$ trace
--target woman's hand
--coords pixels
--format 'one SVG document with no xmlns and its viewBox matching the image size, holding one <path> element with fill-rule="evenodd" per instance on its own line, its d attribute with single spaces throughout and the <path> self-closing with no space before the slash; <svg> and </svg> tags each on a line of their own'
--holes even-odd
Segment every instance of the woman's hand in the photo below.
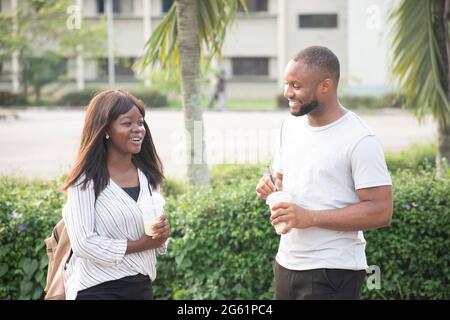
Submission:
<svg viewBox="0 0 450 320">
<path fill-rule="evenodd" d="M 166 216 L 162 215 L 161 217 L 160 215 L 159 221 L 158 223 L 152 226 L 152 232 L 153 234 L 152 239 L 159 240 L 161 241 L 161 245 L 169 238 L 170 234 L 170 227 L 169 222 Z"/>
<path fill-rule="evenodd" d="M 159 222 L 152 227 L 153 236 L 146 235 L 145 232 L 138 241 L 133 241 L 129 240 L 127 243 L 127 248 L 126 252 L 127 254 L 131 253 L 140 252 L 145 250 L 154 249 L 161 247 L 170 236 L 170 226 L 167 218 L 164 214 L 159 218 Z"/>
</svg>

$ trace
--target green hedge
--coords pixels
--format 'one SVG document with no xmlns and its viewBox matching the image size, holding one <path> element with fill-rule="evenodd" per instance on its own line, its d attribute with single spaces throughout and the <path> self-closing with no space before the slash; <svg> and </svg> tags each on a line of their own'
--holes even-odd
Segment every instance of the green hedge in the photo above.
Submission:
<svg viewBox="0 0 450 320">
<path fill-rule="evenodd" d="M 89 88 L 84 90 L 67 93 L 55 103 L 59 106 L 87 106 L 90 101 L 98 92 L 102 91 L 102 89 L 94 88 Z M 167 96 L 163 94 L 157 92 L 153 90 L 146 91 L 133 91 L 129 92 L 141 100 L 149 107 L 164 107 L 168 106 Z"/>
<path fill-rule="evenodd" d="M 213 188 L 219 188 L 225 186 L 236 186 L 240 185 L 243 181 L 253 181 L 254 184 L 260 177 L 268 172 L 268 165 L 256 164 L 239 165 L 231 164 L 223 164 L 221 165 L 217 165 L 212 167 L 210 171 L 210 176 L 211 184 Z"/>
<path fill-rule="evenodd" d="M 157 297 L 184 299 L 269 299 L 273 294 L 271 263 L 276 253 L 278 238 L 268 220 L 269 213 L 264 202 L 255 199 L 255 181 L 249 181 L 234 185 L 227 185 L 211 190 L 191 191 L 170 203 L 167 209 L 172 227 L 172 239 L 168 255 L 159 259 L 159 276 L 155 283 L 155 293 Z M 450 279 L 450 234 L 450 180 L 436 179 L 433 172 L 414 173 L 405 170 L 394 175 L 394 217 L 390 227 L 366 232 L 368 263 L 379 267 L 381 272 L 381 290 L 370 290 L 365 286 L 363 299 L 435 299 L 450 298 L 450 290 L 447 285 Z"/>
<path fill-rule="evenodd" d="M 155 108 L 160 107 L 167 107 L 169 104 L 168 100 L 166 95 L 155 91 L 146 91 L 144 92 L 130 92 L 134 95 L 143 101 L 146 105 L 146 106 Z"/>
<path fill-rule="evenodd" d="M 346 107 L 352 110 L 359 109 L 369 109 L 392 108 L 400 108 L 402 105 L 402 98 L 392 94 L 380 96 L 343 96 L 339 98 L 340 102 Z"/>
<path fill-rule="evenodd" d="M 88 88 L 83 90 L 70 92 L 62 96 L 56 103 L 57 106 L 73 106 L 77 107 L 82 106 L 84 107 L 88 105 L 90 101 L 95 95 L 97 93 L 101 91 L 100 89 L 92 88 Z"/>
<path fill-rule="evenodd" d="M 404 170 L 406 169 L 417 172 L 424 170 L 428 171 L 434 169 L 436 164 L 435 159 L 437 151 L 436 145 L 414 145 L 408 149 L 397 152 L 386 152 L 385 155 L 387 166 L 390 172 L 394 173 L 399 170 Z"/>
<path fill-rule="evenodd" d="M 192 190 L 168 204 L 167 211 L 171 225 L 172 237 L 168 254 L 159 258 L 158 271 L 159 275 L 154 284 L 155 295 L 160 298 L 191 299 L 270 299 L 273 295 L 271 287 L 272 280 L 271 265 L 275 255 L 279 239 L 269 224 L 269 213 L 266 206 L 256 198 L 254 190 L 254 180 L 237 186 L 211 189 Z"/>
<path fill-rule="evenodd" d="M 0 299 L 35 299 L 42 298 L 46 280 L 47 262 L 47 256 L 43 240 L 50 235 L 52 229 L 61 216 L 61 209 L 65 199 L 64 194 L 57 191 L 57 182 L 29 181 L 6 178 L 0 178 Z"/>
<path fill-rule="evenodd" d="M 0 106 L 6 106 L 4 107 L 15 106 L 24 106 L 28 105 L 27 97 L 22 94 L 13 94 L 12 92 L 6 91 L 0 91 Z"/>
<path fill-rule="evenodd" d="M 175 197 L 175 198 L 182 194 L 183 194 L 188 190 L 188 186 L 185 182 L 172 179 L 166 179 L 161 189 L 161 192 L 164 197 Z"/>
<path fill-rule="evenodd" d="M 363 295 L 367 298 L 412 299 L 450 299 L 450 179 L 437 179 L 433 172 L 423 172 L 417 175 L 407 170 L 395 175 L 393 180 L 394 190 L 394 215 L 391 225 L 387 228 L 365 232 L 367 243 L 366 252 L 369 264 L 379 265 L 381 273 L 381 290 L 366 290 Z"/>
<path fill-rule="evenodd" d="M 351 110 L 360 109 L 370 109 L 393 108 L 400 108 L 404 102 L 404 99 L 400 96 L 392 94 L 380 96 L 341 96 L 339 99 L 342 104 L 347 108 Z M 278 94 L 275 98 L 277 108 L 282 109 L 290 107 L 287 100 L 283 94 Z"/>
<path fill-rule="evenodd" d="M 271 299 L 273 295 L 273 277 L 271 265 L 278 247 L 278 238 L 269 222 L 269 213 L 266 205 L 255 197 L 255 184 L 266 166 L 260 165 L 245 167 L 229 165 L 215 167 L 211 173 L 213 189 L 193 189 L 180 182 L 169 180 L 163 188 L 163 192 L 167 197 L 167 213 L 171 222 L 172 234 L 168 255 L 158 257 L 158 275 L 154 285 L 155 296 L 160 299 Z M 379 266 L 381 271 L 381 290 L 364 290 L 363 297 L 367 299 L 450 299 L 450 253 L 450 179 L 435 179 L 434 171 L 428 167 L 426 171 L 404 171 L 399 169 L 393 174 L 394 188 L 394 215 L 392 223 L 389 227 L 365 233 L 367 241 L 366 251 L 369 265 Z M 60 218 L 65 195 L 55 190 L 61 181 L 45 182 L 0 178 L 0 299 L 38 299 L 43 297 L 47 259 L 43 241 Z"/>
<path fill-rule="evenodd" d="M 437 149 L 435 145 L 432 144 L 428 145 L 415 145 L 399 152 L 386 152 L 385 155 L 387 166 L 391 174 L 394 174 L 398 171 L 407 169 L 416 172 L 429 171 L 435 169 L 435 160 Z M 211 178 L 211 183 L 213 187 L 220 187 L 226 185 L 234 185 L 246 180 L 254 179 L 259 179 L 262 175 L 267 173 L 269 164 L 249 164 L 245 165 L 223 164 L 212 167 L 210 176 Z"/>
</svg>

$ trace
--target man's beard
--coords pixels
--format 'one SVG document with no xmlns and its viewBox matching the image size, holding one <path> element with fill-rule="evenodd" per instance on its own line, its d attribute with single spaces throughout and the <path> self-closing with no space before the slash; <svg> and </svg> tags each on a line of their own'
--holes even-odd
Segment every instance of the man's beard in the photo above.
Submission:
<svg viewBox="0 0 450 320">
<path fill-rule="evenodd" d="M 298 112 L 291 112 L 292 115 L 296 117 L 302 116 L 307 114 L 311 112 L 319 106 L 319 104 L 317 100 L 315 99 L 310 102 L 301 106 L 300 107 Z"/>
</svg>

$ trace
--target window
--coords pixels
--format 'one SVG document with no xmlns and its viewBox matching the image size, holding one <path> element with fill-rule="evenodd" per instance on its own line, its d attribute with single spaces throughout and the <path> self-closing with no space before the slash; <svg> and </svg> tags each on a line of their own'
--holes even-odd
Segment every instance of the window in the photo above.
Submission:
<svg viewBox="0 0 450 320">
<path fill-rule="evenodd" d="M 129 14 L 133 13 L 133 0 L 111 0 L 113 5 L 113 13 L 116 14 Z M 101 14 L 105 14 L 106 12 L 106 1 L 108 0 L 97 0 L 97 13 Z"/>
<path fill-rule="evenodd" d="M 268 10 L 268 1 L 266 0 L 246 0 L 247 7 L 249 12 L 267 12 Z M 243 7 L 239 4 L 238 11 L 243 12 L 245 12 L 244 11 Z"/>
<path fill-rule="evenodd" d="M 97 0 L 97 13 L 104 14 L 106 13 L 106 1 L 108 0 Z M 120 0 L 112 0 L 113 6 L 113 13 L 119 13 L 120 11 Z"/>
<path fill-rule="evenodd" d="M 0 62 L 0 81 L 10 81 L 11 79 L 11 71 L 6 68 L 4 64 L 5 63 Z"/>
<path fill-rule="evenodd" d="M 134 72 L 132 68 L 135 61 L 135 57 L 123 57 L 119 58 L 116 58 L 114 66 L 115 74 L 118 78 L 134 78 Z M 108 77 L 108 58 L 100 58 L 98 61 L 98 78 L 103 79 Z"/>
<path fill-rule="evenodd" d="M 115 68 L 115 72 L 117 76 L 132 77 L 134 77 L 134 72 L 132 68 L 133 65 L 135 61 L 135 58 L 131 57 L 129 58 L 122 58 L 116 59 Z"/>
<path fill-rule="evenodd" d="M 302 14 L 300 15 L 299 16 L 299 28 L 337 28 L 338 26 L 338 18 L 337 14 Z"/>
<path fill-rule="evenodd" d="M 269 58 L 232 58 L 232 68 L 233 76 L 269 76 Z"/>
<path fill-rule="evenodd" d="M 167 13 L 170 9 L 174 2 L 174 0 L 162 0 L 162 11 L 163 13 Z"/>
</svg>

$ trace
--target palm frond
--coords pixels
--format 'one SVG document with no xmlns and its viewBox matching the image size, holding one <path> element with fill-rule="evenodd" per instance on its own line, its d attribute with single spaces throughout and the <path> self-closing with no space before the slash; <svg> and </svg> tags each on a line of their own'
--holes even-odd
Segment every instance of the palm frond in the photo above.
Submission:
<svg viewBox="0 0 450 320">
<path fill-rule="evenodd" d="M 221 58 L 221 49 L 224 42 L 227 29 L 232 23 L 238 10 L 239 3 L 248 15 L 248 9 L 245 0 L 198 0 L 198 11 L 199 38 L 200 48 L 205 48 L 207 52 L 203 52 L 202 58 L 206 58 L 207 62 L 214 57 Z M 153 67 L 173 70 L 179 65 L 178 50 L 178 39 L 176 9 L 176 0 L 167 14 L 159 25 L 153 32 L 150 38 L 145 45 L 143 54 L 136 65 L 140 68 Z"/>
<path fill-rule="evenodd" d="M 402 0 L 398 7 L 391 13 L 390 18 L 394 25 L 393 30 L 394 34 L 392 42 L 393 48 L 393 74 L 398 80 L 401 89 L 406 98 L 406 103 L 408 107 L 412 108 L 419 119 L 430 113 L 446 128 L 450 128 L 450 105 L 444 85 L 446 76 L 444 65 L 445 61 L 439 48 L 436 35 L 436 22 L 433 13 L 434 0 Z"/>
<path fill-rule="evenodd" d="M 151 37 L 149 38 L 144 47 L 144 53 L 138 61 L 138 66 L 143 69 L 148 66 L 154 66 L 159 65 L 163 67 L 170 61 L 178 63 L 178 51 L 173 49 L 177 47 L 178 38 L 177 34 L 175 5 L 172 5 L 167 14 L 158 26 L 152 33 Z"/>
</svg>

